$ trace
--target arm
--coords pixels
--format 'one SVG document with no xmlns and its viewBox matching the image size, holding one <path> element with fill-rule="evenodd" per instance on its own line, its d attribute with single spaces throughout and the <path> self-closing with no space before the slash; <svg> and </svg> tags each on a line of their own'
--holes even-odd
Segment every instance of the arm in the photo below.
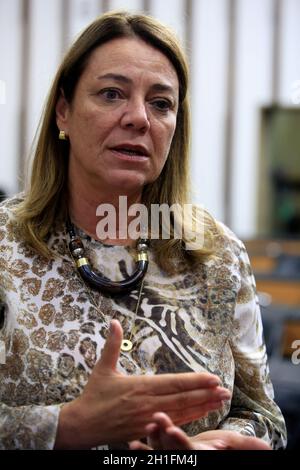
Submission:
<svg viewBox="0 0 300 470">
<path fill-rule="evenodd" d="M 245 248 L 242 246 L 239 266 L 241 278 L 241 283 L 236 305 L 233 326 L 233 332 L 230 342 L 232 352 L 235 363 L 235 379 L 231 407 L 229 414 L 223 422 L 219 425 L 219 429 L 237 431 L 245 435 L 259 437 L 276 449 L 286 446 L 286 430 L 284 420 L 278 407 L 273 400 L 274 396 L 272 384 L 271 384 L 263 335 L 260 311 L 255 289 L 255 282 Z"/>
<path fill-rule="evenodd" d="M 61 405 L 41 406 L 36 405 L 11 407 L 0 401 L 0 450 L 8 449 L 33 449 L 48 450 L 53 448 L 55 440 L 59 416 Z M 16 374 L 15 365 L 11 359 L 6 357 L 6 344 L 5 337 L 3 333 L 4 319 L 4 305 L 0 298 L 0 341 L 1 345 L 0 372 L 2 382 L 0 385 L 0 394 L 2 387 L 10 387 L 13 394 L 13 386 L 9 383 L 5 383 L 5 374 L 2 378 L 1 370 L 9 369 Z"/>
<path fill-rule="evenodd" d="M 60 405 L 46 406 L 30 406 L 10 407 L 4 404 L 0 404 L 0 450 L 18 449 L 19 450 L 30 449 L 49 450 L 53 449 L 55 440 L 58 420 L 60 409 Z"/>
</svg>

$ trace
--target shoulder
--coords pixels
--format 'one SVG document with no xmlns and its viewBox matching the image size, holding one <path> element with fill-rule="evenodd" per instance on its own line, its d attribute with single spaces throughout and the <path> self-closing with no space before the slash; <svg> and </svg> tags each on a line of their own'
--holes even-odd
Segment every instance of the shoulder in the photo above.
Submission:
<svg viewBox="0 0 300 470">
<path fill-rule="evenodd" d="M 23 193 L 21 193 L 6 199 L 0 203 L 0 224 L 1 228 L 6 225 L 6 223 L 14 218 L 14 209 L 24 200 L 24 196 Z"/>
<path fill-rule="evenodd" d="M 17 233 L 14 210 L 23 199 L 22 194 L 18 194 L 14 196 L 5 200 L 0 203 L 0 233 L 1 253 L 3 250 L 5 244 L 9 244 L 15 240 Z"/>
<path fill-rule="evenodd" d="M 243 242 L 232 230 L 223 223 L 219 221 L 215 221 L 216 227 L 214 235 L 214 253 L 212 257 L 212 262 L 217 272 L 224 269 L 230 271 L 241 284 L 246 283 L 250 285 L 254 284 L 254 280 L 249 257 Z"/>
<path fill-rule="evenodd" d="M 245 246 L 241 239 L 226 225 L 222 221 L 215 220 L 216 229 L 214 235 L 214 243 L 216 252 L 221 254 L 223 251 L 231 252 L 233 256 L 239 257 L 243 255 L 246 251 Z"/>
</svg>

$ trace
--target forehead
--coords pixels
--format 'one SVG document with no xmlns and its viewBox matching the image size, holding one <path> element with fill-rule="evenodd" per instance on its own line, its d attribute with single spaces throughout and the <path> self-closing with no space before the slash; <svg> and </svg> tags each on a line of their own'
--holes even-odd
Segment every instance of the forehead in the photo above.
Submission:
<svg viewBox="0 0 300 470">
<path fill-rule="evenodd" d="M 104 72 L 118 71 L 136 72 L 146 72 L 150 75 L 155 74 L 173 82 L 173 85 L 178 85 L 178 79 L 176 71 L 169 59 L 159 50 L 138 38 L 116 38 L 96 48 L 92 53 L 85 69 L 82 75 L 91 74 L 96 77 Z"/>
</svg>

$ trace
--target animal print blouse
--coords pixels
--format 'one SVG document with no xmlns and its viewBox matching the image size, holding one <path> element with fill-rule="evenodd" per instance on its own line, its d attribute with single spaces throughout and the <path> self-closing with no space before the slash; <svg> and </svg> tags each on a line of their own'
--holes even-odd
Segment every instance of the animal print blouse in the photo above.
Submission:
<svg viewBox="0 0 300 470">
<path fill-rule="evenodd" d="M 18 202 L 17 197 L 0 204 L 0 297 L 2 305 L 0 327 L 0 449 L 53 449 L 61 404 L 72 400 L 81 393 L 95 363 L 99 359 L 106 338 L 109 321 L 113 317 L 120 321 L 126 334 L 135 324 L 134 347 L 130 353 L 121 353 L 118 368 L 126 374 L 161 374 L 169 372 L 209 371 L 219 376 L 224 386 L 233 392 L 231 401 L 227 402 L 217 411 L 210 412 L 208 416 L 183 426 L 189 436 L 211 429 L 235 430 L 247 435 L 259 436 L 275 448 L 285 447 L 286 439 L 285 424 L 280 411 L 273 400 L 273 391 L 268 369 L 259 308 L 255 294 L 254 281 L 243 244 L 223 225 L 216 240 L 218 256 L 199 266 L 194 272 L 168 276 L 157 267 L 150 252 L 150 265 L 146 275 L 139 308 L 135 320 L 134 315 L 137 303 L 138 291 L 114 300 L 90 291 L 79 276 L 67 248 L 68 239 L 64 231 L 53 233 L 48 242 L 57 255 L 56 259 L 48 261 L 34 253 L 18 237 L 11 222 L 11 207 Z M 133 252 L 127 247 L 103 245 L 80 232 L 89 257 L 94 267 L 112 279 L 120 280 L 132 272 L 134 263 Z"/>
</svg>

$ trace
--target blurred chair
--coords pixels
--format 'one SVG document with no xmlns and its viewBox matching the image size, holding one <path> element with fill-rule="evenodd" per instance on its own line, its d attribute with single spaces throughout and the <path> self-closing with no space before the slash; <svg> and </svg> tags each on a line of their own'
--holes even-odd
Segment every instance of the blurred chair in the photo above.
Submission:
<svg viewBox="0 0 300 470">
<path fill-rule="evenodd" d="M 292 354 L 297 350 L 290 348 L 295 340 L 300 340 L 300 308 L 294 308 L 272 304 L 268 307 L 262 307 L 262 316 L 266 345 L 269 358 L 270 373 L 274 388 L 275 394 L 275 399 L 281 409 L 286 421 L 288 432 L 288 449 L 300 449 L 300 364 L 292 363 Z"/>
<path fill-rule="evenodd" d="M 292 361 L 293 354 L 296 350 L 291 347 L 295 340 L 300 340 L 300 240 L 263 240 L 245 241 L 255 275 L 259 300 L 261 307 L 266 345 L 269 358 L 270 373 L 275 393 L 275 399 L 282 411 L 286 421 L 288 433 L 288 449 L 300 449 L 300 365 Z"/>
</svg>

